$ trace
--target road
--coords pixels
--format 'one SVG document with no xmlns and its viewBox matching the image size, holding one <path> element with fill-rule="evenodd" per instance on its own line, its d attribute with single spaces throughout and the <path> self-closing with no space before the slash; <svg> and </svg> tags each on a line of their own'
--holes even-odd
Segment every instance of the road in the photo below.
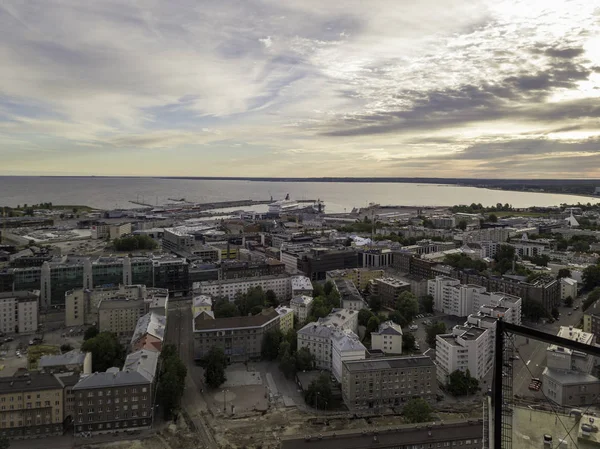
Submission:
<svg viewBox="0 0 600 449">
<path fill-rule="evenodd" d="M 186 365 L 188 369 L 184 396 L 181 405 L 188 417 L 192 422 L 201 440 L 203 447 L 208 448 L 218 447 L 203 415 L 207 412 L 206 402 L 203 397 L 203 386 L 198 375 L 199 369 L 194 362 L 191 300 L 184 301 L 170 302 L 167 321 L 166 338 L 167 343 L 173 344 L 177 347 L 180 358 Z"/>
</svg>

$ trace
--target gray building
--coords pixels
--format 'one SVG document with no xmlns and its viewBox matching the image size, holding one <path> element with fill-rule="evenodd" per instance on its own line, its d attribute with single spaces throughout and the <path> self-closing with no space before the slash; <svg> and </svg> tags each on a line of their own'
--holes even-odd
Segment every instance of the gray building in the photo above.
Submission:
<svg viewBox="0 0 600 449">
<path fill-rule="evenodd" d="M 345 404 L 350 410 L 380 408 L 401 406 L 406 402 L 415 398 L 422 398 L 426 400 L 434 400 L 437 388 L 436 371 L 433 361 L 427 356 L 388 357 L 344 362 L 342 376 L 342 393 Z"/>
<path fill-rule="evenodd" d="M 271 329 L 280 328 L 280 315 L 273 309 L 267 309 L 256 315 L 213 319 L 208 313 L 201 313 L 196 316 L 193 321 L 194 344 L 195 358 L 200 359 L 207 355 L 211 348 L 216 346 L 223 348 L 229 363 L 238 362 L 243 362 L 261 357 L 262 342 L 264 334 Z"/>
<path fill-rule="evenodd" d="M 557 404 L 564 407 L 589 405 L 598 403 L 600 396 L 600 380 L 592 375 L 578 371 L 553 369 L 545 367 L 542 376 L 543 393 L 551 400 Z"/>
<path fill-rule="evenodd" d="M 141 429 L 150 428 L 153 418 L 153 389 L 159 354 L 153 351 L 142 350 L 132 353 L 127 357 L 123 369 L 111 368 L 107 372 L 96 373 L 83 377 L 73 388 L 76 413 L 74 417 L 75 433 L 109 433 L 122 430 Z"/>
</svg>

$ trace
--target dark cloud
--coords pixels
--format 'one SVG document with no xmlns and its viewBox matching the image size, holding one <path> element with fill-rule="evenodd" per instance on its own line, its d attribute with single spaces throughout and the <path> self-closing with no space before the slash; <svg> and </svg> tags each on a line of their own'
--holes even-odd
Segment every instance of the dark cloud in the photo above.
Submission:
<svg viewBox="0 0 600 449">
<path fill-rule="evenodd" d="M 574 48 L 564 48 L 560 49 L 556 48 L 550 48 L 545 50 L 544 54 L 550 57 L 555 58 L 562 58 L 571 59 L 580 56 L 584 53 L 584 49 L 580 47 L 576 47 Z"/>
</svg>

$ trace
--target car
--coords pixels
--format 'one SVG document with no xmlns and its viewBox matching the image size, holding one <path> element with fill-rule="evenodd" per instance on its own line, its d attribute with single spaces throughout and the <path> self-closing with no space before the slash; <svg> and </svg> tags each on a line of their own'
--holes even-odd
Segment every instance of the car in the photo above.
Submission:
<svg viewBox="0 0 600 449">
<path fill-rule="evenodd" d="M 572 312 L 568 312 L 568 316 L 571 316 L 572 314 Z"/>
<path fill-rule="evenodd" d="M 10 342 L 14 341 L 14 338 L 10 337 L 6 337 L 8 338 L 5 338 L 4 342 Z"/>
</svg>

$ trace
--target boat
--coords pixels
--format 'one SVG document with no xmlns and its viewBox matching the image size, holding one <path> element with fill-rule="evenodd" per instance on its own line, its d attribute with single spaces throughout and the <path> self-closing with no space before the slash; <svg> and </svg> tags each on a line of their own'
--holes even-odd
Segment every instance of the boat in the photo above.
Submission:
<svg viewBox="0 0 600 449">
<path fill-rule="evenodd" d="M 313 204 L 308 205 L 291 199 L 288 193 L 285 198 L 285 199 L 273 202 L 268 205 L 268 214 L 273 216 L 288 213 L 298 212 L 313 213 L 324 213 L 325 206 L 320 199 Z"/>
</svg>

